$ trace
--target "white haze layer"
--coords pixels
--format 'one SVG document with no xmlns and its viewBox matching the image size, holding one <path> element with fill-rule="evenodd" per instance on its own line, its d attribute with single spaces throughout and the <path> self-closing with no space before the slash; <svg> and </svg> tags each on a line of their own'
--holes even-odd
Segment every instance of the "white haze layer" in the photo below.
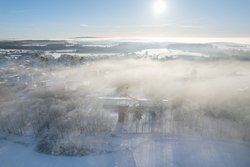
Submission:
<svg viewBox="0 0 250 167">
<path fill-rule="evenodd" d="M 118 119 L 116 114 L 103 109 L 98 97 L 127 97 L 135 99 L 148 99 L 156 103 L 163 100 L 168 100 L 166 106 L 157 123 L 155 132 L 170 134 L 193 135 L 250 141 L 250 61 L 225 60 L 213 61 L 187 61 L 175 60 L 163 62 L 141 59 L 109 59 L 70 67 L 60 66 L 44 68 L 31 67 L 27 68 L 13 63 L 8 64 L 8 68 L 1 68 L 1 76 L 3 81 L 0 86 L 0 130 L 6 132 L 20 135 L 33 134 L 40 140 L 40 151 L 58 154 L 62 152 L 57 145 L 64 145 L 66 150 L 73 145 L 88 147 L 87 152 L 92 150 L 99 144 L 105 142 L 103 138 L 99 141 L 97 136 L 94 140 L 86 140 L 87 137 L 105 135 L 112 133 Z M 11 86 L 11 79 L 15 78 L 14 74 L 22 78 Z M 48 141 L 53 141 L 51 150 L 42 150 L 48 146 Z M 127 122 L 128 125 L 135 122 Z M 85 136 L 84 141 L 81 136 Z"/>
</svg>

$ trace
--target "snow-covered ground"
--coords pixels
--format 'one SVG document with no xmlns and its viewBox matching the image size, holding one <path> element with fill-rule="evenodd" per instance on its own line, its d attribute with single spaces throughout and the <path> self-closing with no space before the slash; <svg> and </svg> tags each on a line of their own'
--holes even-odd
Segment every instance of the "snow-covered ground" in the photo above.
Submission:
<svg viewBox="0 0 250 167">
<path fill-rule="evenodd" d="M 250 166 L 250 111 L 250 81 L 249 46 L 231 43 L 187 44 L 182 43 L 126 41 L 100 42 L 77 41 L 70 43 L 55 41 L 51 43 L 60 44 L 59 48 L 48 47 L 46 42 L 32 44 L 26 47 L 31 49 L 0 49 L 0 167 L 19 167 L 42 166 L 46 167 L 89 166 L 109 166 L 170 167 L 196 167 L 205 166 L 246 167 Z"/>
<path fill-rule="evenodd" d="M 249 157 L 250 153 L 250 145 L 246 143 L 242 143 L 231 141 L 221 141 L 198 137 L 170 136 L 155 134 L 148 135 L 144 134 L 145 135 L 125 135 L 112 137 L 112 142 L 114 150 L 106 153 L 101 153 L 91 154 L 87 156 L 78 156 L 74 157 L 66 156 L 55 156 L 38 153 L 34 151 L 34 145 L 20 144 L 5 140 L 0 140 L 0 166 L 3 167 L 34 167 L 32 166 L 41 167 L 167 167 L 165 166 L 174 167 L 246 167 L 250 166 L 250 161 Z"/>
<path fill-rule="evenodd" d="M 151 58 L 149 57 L 154 58 L 161 59 L 170 57 L 174 59 L 196 59 L 209 58 L 209 56 L 205 54 L 196 52 L 190 52 L 178 50 L 164 49 L 148 49 L 140 51 L 134 53 L 136 54 L 140 57 Z"/>
</svg>

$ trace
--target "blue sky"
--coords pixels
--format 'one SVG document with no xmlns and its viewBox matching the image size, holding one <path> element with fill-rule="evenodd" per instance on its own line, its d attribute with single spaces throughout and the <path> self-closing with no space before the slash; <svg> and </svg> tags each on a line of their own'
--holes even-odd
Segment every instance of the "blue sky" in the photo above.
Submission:
<svg viewBox="0 0 250 167">
<path fill-rule="evenodd" d="M 152 9 L 152 4 L 157 0 L 0 0 L 0 39 L 10 39 L 14 38 L 27 39 L 65 38 L 80 36 L 105 36 L 109 37 L 118 36 L 124 36 L 128 37 L 139 36 L 190 37 L 250 37 L 250 0 L 165 0 L 167 4 L 167 9 L 161 16 L 156 16 Z"/>
</svg>

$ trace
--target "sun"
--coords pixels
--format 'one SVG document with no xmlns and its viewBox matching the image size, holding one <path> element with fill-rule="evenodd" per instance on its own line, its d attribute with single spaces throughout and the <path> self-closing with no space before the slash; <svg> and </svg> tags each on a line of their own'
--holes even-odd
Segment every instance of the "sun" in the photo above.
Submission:
<svg viewBox="0 0 250 167">
<path fill-rule="evenodd" d="M 153 10 L 155 14 L 155 15 L 159 15 L 163 14 L 166 10 L 167 4 L 166 5 L 166 0 L 154 0 L 153 6 Z"/>
</svg>

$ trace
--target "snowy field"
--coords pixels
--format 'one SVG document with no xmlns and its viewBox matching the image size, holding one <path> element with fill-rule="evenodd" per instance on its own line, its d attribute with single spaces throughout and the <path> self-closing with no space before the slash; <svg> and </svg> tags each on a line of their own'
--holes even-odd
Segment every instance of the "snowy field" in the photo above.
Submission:
<svg viewBox="0 0 250 167">
<path fill-rule="evenodd" d="M 226 43 L 177 43 L 169 42 L 102 40 L 95 39 L 89 41 L 79 40 L 57 41 L 38 41 L 0 42 L 0 167 L 19 167 L 42 166 L 47 167 L 88 166 L 125 166 L 150 167 L 154 166 L 189 167 L 213 166 L 218 167 L 250 167 L 250 60 L 250 47 L 244 44 Z"/>
<path fill-rule="evenodd" d="M 116 137 L 113 138 L 113 145 L 120 143 L 121 147 L 108 153 L 93 154 L 82 157 L 54 156 L 41 154 L 34 151 L 34 145 L 24 145 L 15 143 L 5 140 L 1 140 L 0 145 L 0 158 L 1 166 L 16 167 L 25 167 L 29 166 L 46 167 L 87 167 L 91 166 L 100 167 L 98 166 L 107 167 L 113 166 L 126 167 L 144 167 L 161 166 L 180 167 L 178 166 L 186 167 L 190 166 L 197 167 L 205 166 L 206 167 L 247 167 L 250 163 L 249 154 L 250 156 L 250 145 L 233 141 L 227 141 L 211 140 L 198 137 L 188 138 L 184 136 L 167 136 L 157 134 L 153 135 L 132 135 Z"/>
</svg>

